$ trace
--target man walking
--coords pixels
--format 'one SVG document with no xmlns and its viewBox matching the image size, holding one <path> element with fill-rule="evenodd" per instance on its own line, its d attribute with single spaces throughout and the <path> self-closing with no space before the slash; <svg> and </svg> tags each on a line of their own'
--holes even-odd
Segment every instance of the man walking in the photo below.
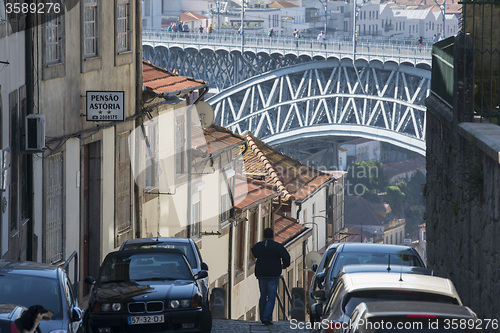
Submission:
<svg viewBox="0 0 500 333">
<path fill-rule="evenodd" d="M 274 234 L 271 228 L 264 229 L 264 240 L 255 244 L 251 249 L 252 253 L 256 259 L 255 274 L 258 280 L 260 292 L 259 307 L 260 320 L 265 326 L 272 325 L 272 316 L 276 299 L 279 282 L 279 278 L 282 270 L 290 266 L 290 255 L 283 245 L 273 240 Z"/>
</svg>

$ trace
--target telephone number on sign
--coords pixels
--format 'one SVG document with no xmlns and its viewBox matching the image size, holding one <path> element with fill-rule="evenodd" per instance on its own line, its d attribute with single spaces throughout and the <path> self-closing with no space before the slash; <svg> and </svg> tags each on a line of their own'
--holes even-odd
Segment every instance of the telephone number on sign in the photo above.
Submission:
<svg viewBox="0 0 500 333">
<path fill-rule="evenodd" d="M 61 3 L 44 2 L 36 3 L 37 2 L 25 3 L 13 3 L 7 2 L 5 5 L 5 10 L 7 14 L 29 14 L 27 13 L 36 14 L 46 14 L 53 13 L 57 14 L 61 12 Z"/>
</svg>

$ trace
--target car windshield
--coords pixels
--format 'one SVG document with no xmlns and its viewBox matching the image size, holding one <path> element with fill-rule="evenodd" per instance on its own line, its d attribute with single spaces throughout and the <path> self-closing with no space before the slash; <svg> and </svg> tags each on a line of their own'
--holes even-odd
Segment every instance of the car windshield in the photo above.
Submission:
<svg viewBox="0 0 500 333">
<path fill-rule="evenodd" d="M 45 278 L 43 277 L 12 274 L 0 274 L 0 302 L 22 305 L 28 308 L 33 305 L 41 305 L 54 313 L 52 319 L 62 319 L 63 317 L 61 303 L 61 289 L 56 279 Z"/>
<path fill-rule="evenodd" d="M 193 275 L 187 263 L 182 255 L 177 253 L 151 253 L 129 254 L 125 252 L 119 255 L 110 256 L 103 262 L 98 280 L 102 284 L 116 282 L 143 281 L 185 280 L 194 280 Z"/>
<path fill-rule="evenodd" d="M 404 252 L 390 254 L 386 253 L 363 253 L 345 252 L 339 253 L 332 269 L 331 279 L 335 278 L 342 267 L 348 265 L 371 265 L 375 264 L 379 265 L 404 266 L 412 266 L 421 267 L 422 265 L 418 257 L 410 252 L 402 251 Z"/>
<path fill-rule="evenodd" d="M 418 301 L 438 303 L 458 304 L 457 299 L 449 296 L 431 293 L 418 292 L 407 290 L 371 290 L 367 291 L 359 291 L 348 294 L 344 299 L 343 305 L 342 307 L 344 312 L 347 316 L 351 315 L 356 307 L 362 302 L 385 301 Z"/>
<path fill-rule="evenodd" d="M 194 269 L 198 268 L 196 258 L 191 244 L 187 243 L 176 243 L 149 242 L 145 243 L 125 243 L 123 250 L 137 249 L 160 248 L 173 249 L 177 249 L 182 251 L 186 257 L 188 261 L 190 266 Z"/>
</svg>

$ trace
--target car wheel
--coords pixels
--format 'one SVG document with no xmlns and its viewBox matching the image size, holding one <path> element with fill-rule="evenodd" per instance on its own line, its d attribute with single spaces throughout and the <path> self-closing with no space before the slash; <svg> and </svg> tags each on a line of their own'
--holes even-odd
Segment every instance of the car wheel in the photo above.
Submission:
<svg viewBox="0 0 500 333">
<path fill-rule="evenodd" d="M 210 333 L 212 328 L 212 317 L 210 308 L 207 303 L 205 306 L 204 304 L 202 308 L 201 323 L 201 332 L 204 333 Z"/>
</svg>

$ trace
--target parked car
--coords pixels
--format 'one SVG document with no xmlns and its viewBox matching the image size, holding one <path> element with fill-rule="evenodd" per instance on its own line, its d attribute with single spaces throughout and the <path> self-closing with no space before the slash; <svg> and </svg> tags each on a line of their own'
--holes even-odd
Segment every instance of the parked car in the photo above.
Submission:
<svg viewBox="0 0 500 333">
<path fill-rule="evenodd" d="M 409 246 L 383 244 L 365 243 L 343 243 L 338 248 L 328 265 L 328 269 L 322 274 L 317 275 L 321 290 L 324 289 L 327 298 L 332 294 L 334 283 L 339 272 L 342 267 L 348 265 L 363 265 L 374 264 L 385 265 L 392 268 L 399 266 L 425 267 L 424 263 L 415 249 Z"/>
<path fill-rule="evenodd" d="M 481 323 L 474 312 L 467 307 L 459 305 L 427 302 L 391 301 L 383 301 L 379 302 L 374 302 L 360 303 L 354 310 L 349 322 L 348 328 L 346 333 L 373 333 L 378 332 L 403 333 L 424 332 L 447 333 L 451 332 L 456 333 L 471 333 L 482 332 Z"/>
<path fill-rule="evenodd" d="M 433 276 L 413 274 L 389 273 L 354 273 L 350 274 L 343 274 L 339 277 L 332 294 L 323 310 L 321 302 L 314 305 L 318 313 L 323 312 L 322 319 L 326 319 L 330 323 L 338 328 L 346 325 L 356 306 L 362 302 L 381 301 L 416 301 L 442 303 L 462 305 L 460 298 L 453 284 L 449 279 Z M 325 295 L 325 290 L 320 290 L 315 292 L 316 299 L 322 299 Z M 342 332 L 341 328 L 336 332 Z"/>
<path fill-rule="evenodd" d="M 329 264 L 331 259 L 335 253 L 340 243 L 334 243 L 329 246 L 324 253 L 321 260 L 319 264 L 312 264 L 311 270 L 316 273 L 312 277 L 308 293 L 308 310 L 311 323 L 318 320 L 321 314 L 316 314 L 311 306 L 316 302 L 313 297 L 313 292 L 319 289 L 318 283 L 317 276 L 322 273 L 328 268 L 327 264 Z"/>
<path fill-rule="evenodd" d="M 121 245 L 120 250 L 141 249 L 155 248 L 176 249 L 181 250 L 185 255 L 194 274 L 198 274 L 201 270 L 208 271 L 208 265 L 204 262 L 203 262 L 201 254 L 195 242 L 189 238 L 139 238 L 137 239 L 127 240 Z M 206 277 L 199 280 L 200 281 L 203 294 L 203 300 L 204 304 L 209 305 L 210 285 L 208 274 Z"/>
<path fill-rule="evenodd" d="M 18 331 L 14 323 L 15 320 L 20 317 L 22 313 L 27 309 L 22 306 L 12 304 L 0 303 L 0 332 L 9 332 L 14 333 L 18 332 Z"/>
<path fill-rule="evenodd" d="M 433 276 L 433 270 L 428 268 L 423 267 L 407 266 L 397 265 L 399 266 L 375 265 L 347 265 L 342 267 L 337 275 L 337 279 L 341 274 L 360 273 L 365 272 L 370 272 L 377 273 L 375 272 L 388 273 L 412 274 L 416 274 Z"/>
<path fill-rule="evenodd" d="M 123 250 L 109 253 L 103 261 L 96 279 L 90 277 L 86 278 L 86 282 L 92 284 L 89 300 L 89 306 L 85 315 L 84 324 L 87 332 L 105 332 L 109 333 L 126 332 L 154 332 L 167 331 L 200 332 L 206 333 L 211 331 L 212 322 L 210 310 L 203 300 L 200 280 L 207 276 L 207 271 L 201 270 L 195 275 L 182 251 L 175 249 L 155 248 L 151 249 Z"/>
<path fill-rule="evenodd" d="M 79 331 L 82 326 L 82 311 L 79 306 L 76 294 L 75 286 L 72 285 L 66 272 L 62 267 L 54 265 L 33 262 L 5 260 L 0 260 L 0 302 L 21 305 L 27 308 L 33 305 L 41 305 L 54 313 L 50 321 L 42 321 L 39 326 L 43 333 L 54 332 L 66 332 L 70 333 Z"/>
</svg>

